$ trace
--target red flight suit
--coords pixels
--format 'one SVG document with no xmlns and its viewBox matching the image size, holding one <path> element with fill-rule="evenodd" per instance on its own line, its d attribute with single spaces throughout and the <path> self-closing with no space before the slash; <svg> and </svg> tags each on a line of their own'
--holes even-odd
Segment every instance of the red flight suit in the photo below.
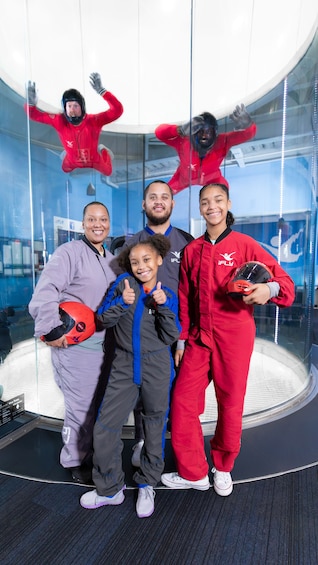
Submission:
<svg viewBox="0 0 318 565">
<path fill-rule="evenodd" d="M 218 408 L 218 418 L 215 434 L 211 441 L 211 456 L 214 466 L 220 471 L 230 472 L 240 449 L 243 407 L 250 361 L 253 349 L 255 334 L 255 325 L 252 306 L 245 304 L 241 298 L 232 298 L 225 291 L 237 267 L 248 261 L 259 261 L 265 264 L 274 275 L 272 280 L 280 284 L 279 295 L 270 301 L 281 307 L 290 306 L 294 299 L 294 282 L 273 257 L 252 238 L 227 228 L 213 246 L 206 234 L 190 243 L 185 247 L 180 269 L 179 297 L 181 330 L 180 339 L 187 340 L 173 394 L 171 409 L 171 438 L 179 476 L 195 482 L 208 474 L 208 464 L 204 448 L 204 440 L 199 415 L 204 412 L 205 392 L 211 378 L 214 383 Z"/>
<path fill-rule="evenodd" d="M 111 92 L 107 91 L 102 96 L 109 106 L 107 111 L 96 114 L 86 114 L 79 125 L 72 124 L 68 121 L 63 113 L 55 114 L 42 111 L 35 106 L 25 104 L 24 108 L 32 120 L 46 124 L 56 129 L 66 153 L 62 166 L 63 172 L 70 172 L 77 168 L 94 168 L 106 176 L 110 176 L 112 172 L 112 161 L 110 156 L 105 147 L 100 153 L 98 150 L 98 144 L 100 132 L 103 126 L 116 120 L 123 114 L 123 106 Z"/>
<path fill-rule="evenodd" d="M 155 130 L 155 134 L 158 139 L 176 150 L 180 159 L 180 163 L 176 171 L 168 183 L 171 189 L 175 194 L 179 192 L 192 184 L 202 186 L 208 183 L 221 183 L 228 186 L 228 183 L 220 171 L 220 167 L 230 148 L 253 138 L 256 133 L 256 126 L 253 122 L 248 128 L 227 133 L 221 133 L 217 135 L 215 143 L 202 159 L 192 145 L 190 137 L 183 137 L 178 132 L 178 126 L 165 124 L 159 125 Z"/>
</svg>

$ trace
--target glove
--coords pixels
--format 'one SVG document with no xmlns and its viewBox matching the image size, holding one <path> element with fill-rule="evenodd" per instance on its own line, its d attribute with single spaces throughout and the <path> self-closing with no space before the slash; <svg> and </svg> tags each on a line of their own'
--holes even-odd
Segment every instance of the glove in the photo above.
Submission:
<svg viewBox="0 0 318 565">
<path fill-rule="evenodd" d="M 27 101 L 29 105 L 35 106 L 37 103 L 37 98 L 35 82 L 28 81 L 27 92 Z"/>
<path fill-rule="evenodd" d="M 98 94 L 102 94 L 107 91 L 106 90 L 102 85 L 101 78 L 99 73 L 91 73 L 90 78 L 90 83 L 91 85 Z"/>
<path fill-rule="evenodd" d="M 195 134 L 199 132 L 198 131 L 204 127 L 204 118 L 201 116 L 195 116 L 191 121 L 179 126 L 179 132 L 182 136 L 187 137 L 191 135 L 191 134 Z"/>
<path fill-rule="evenodd" d="M 237 105 L 233 112 L 229 117 L 235 124 L 235 128 L 236 130 L 249 128 L 248 127 L 252 124 L 252 120 L 251 117 L 246 110 L 244 104 L 241 104 L 241 106 Z"/>
</svg>

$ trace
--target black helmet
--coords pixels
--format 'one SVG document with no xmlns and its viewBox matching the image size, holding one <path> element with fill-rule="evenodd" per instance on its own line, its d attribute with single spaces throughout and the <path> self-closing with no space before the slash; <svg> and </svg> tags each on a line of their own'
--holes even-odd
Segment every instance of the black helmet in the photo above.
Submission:
<svg viewBox="0 0 318 565">
<path fill-rule="evenodd" d="M 246 295 L 250 294 L 249 287 L 255 284 L 262 283 L 266 283 L 269 279 L 273 278 L 273 274 L 268 268 L 267 266 L 262 263 L 255 261 L 251 261 L 245 263 L 235 270 L 234 276 L 227 286 L 227 293 L 234 297 L 240 295 Z"/>
<path fill-rule="evenodd" d="M 204 112 L 199 115 L 203 118 L 204 124 L 204 128 L 214 128 L 215 132 L 216 136 L 217 135 L 218 129 L 218 123 L 215 117 L 215 116 L 208 112 Z"/>
<path fill-rule="evenodd" d="M 211 113 L 207 112 L 203 112 L 198 116 L 202 121 L 202 125 L 196 132 L 193 136 L 193 143 L 195 148 L 199 148 L 199 153 L 201 151 L 205 152 L 209 150 L 214 144 L 216 140 L 218 133 L 218 123 L 215 117 Z"/>
<path fill-rule="evenodd" d="M 79 91 L 75 89 L 69 89 L 63 93 L 62 100 L 62 104 L 64 111 L 65 116 L 68 121 L 74 125 L 78 125 L 83 119 L 86 113 L 85 100 Z M 69 101 L 76 101 L 81 107 L 82 115 L 78 117 L 73 117 L 67 116 L 66 109 L 66 103 Z"/>
</svg>

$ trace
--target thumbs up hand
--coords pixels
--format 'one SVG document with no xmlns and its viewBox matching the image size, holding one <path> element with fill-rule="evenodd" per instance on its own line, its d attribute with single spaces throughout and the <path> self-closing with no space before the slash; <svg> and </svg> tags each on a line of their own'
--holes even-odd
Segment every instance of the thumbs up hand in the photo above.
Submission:
<svg viewBox="0 0 318 565">
<path fill-rule="evenodd" d="M 152 296 L 155 301 L 158 305 L 162 305 L 166 303 L 167 297 L 165 293 L 162 289 L 161 286 L 161 282 L 157 282 L 156 289 L 153 291 Z"/>
<path fill-rule="evenodd" d="M 130 287 L 128 279 L 125 279 L 124 282 L 125 287 L 123 291 L 122 297 L 125 304 L 130 305 L 134 303 L 135 299 L 135 293 L 134 289 Z"/>
</svg>

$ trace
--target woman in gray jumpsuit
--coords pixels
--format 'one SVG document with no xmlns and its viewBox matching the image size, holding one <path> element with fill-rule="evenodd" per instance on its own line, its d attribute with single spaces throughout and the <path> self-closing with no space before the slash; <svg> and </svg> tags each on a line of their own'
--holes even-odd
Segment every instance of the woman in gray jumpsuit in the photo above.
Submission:
<svg viewBox="0 0 318 565">
<path fill-rule="evenodd" d="M 129 271 L 119 276 L 109 291 L 98 313 L 104 327 L 114 327 L 116 348 L 110 376 L 102 405 L 94 429 L 93 480 L 97 489 L 82 495 L 80 503 L 85 508 L 95 508 L 106 505 L 117 505 L 123 502 L 125 489 L 121 455 L 123 445 L 121 439 L 122 427 L 135 406 L 140 390 L 144 409 L 142 416 L 145 433 L 145 442 L 141 457 L 140 468 L 134 473 L 134 479 L 139 488 L 136 510 L 139 517 L 149 517 L 154 511 L 154 488 L 160 480 L 164 465 L 162 440 L 167 418 L 170 386 L 174 375 L 174 366 L 169 346 L 177 340 L 180 331 L 177 296 L 167 287 L 161 288 L 161 283 L 157 281 L 158 268 L 170 247 L 169 240 L 162 235 L 157 234 L 142 242 L 138 242 L 122 251 L 118 259 L 120 266 L 124 266 Z"/>
<path fill-rule="evenodd" d="M 68 346 L 59 314 L 59 303 L 75 301 L 86 305 L 94 311 L 100 306 L 106 290 L 121 271 L 114 256 L 104 248 L 103 243 L 109 233 L 110 223 L 108 210 L 102 203 L 92 202 L 85 207 L 83 213 L 84 238 L 80 240 L 74 240 L 58 247 L 46 265 L 35 288 L 28 310 L 35 321 L 35 337 L 44 336 L 46 344 L 52 348 L 52 361 L 55 379 L 64 396 L 65 409 L 64 424 L 62 432 L 63 446 L 60 455 L 60 462 L 63 467 L 69 468 L 75 481 L 82 483 L 91 483 L 93 430 L 98 406 L 99 387 L 102 383 L 100 377 L 104 359 L 103 344 L 105 336 L 105 330 L 95 332 L 89 339 L 77 344 Z"/>
</svg>

